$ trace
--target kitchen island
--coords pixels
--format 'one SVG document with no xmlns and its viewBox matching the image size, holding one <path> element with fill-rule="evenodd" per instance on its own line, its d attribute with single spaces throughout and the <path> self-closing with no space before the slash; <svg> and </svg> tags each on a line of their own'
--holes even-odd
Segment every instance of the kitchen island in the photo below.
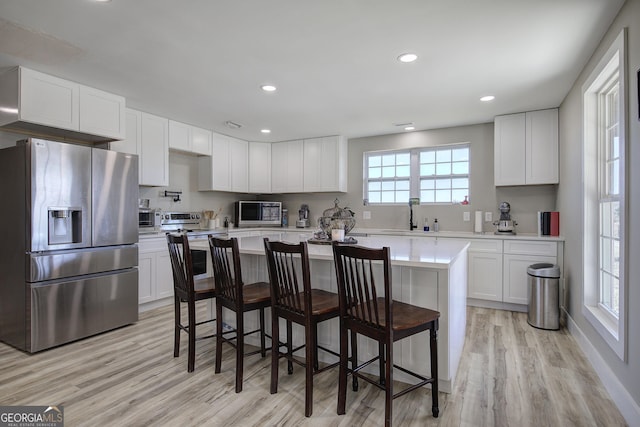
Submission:
<svg viewBox="0 0 640 427">
<path fill-rule="evenodd" d="M 372 236 L 368 237 L 357 237 L 359 245 L 370 247 L 390 246 L 392 269 L 392 293 L 394 299 L 435 310 L 440 312 L 438 351 L 439 387 L 441 391 L 451 392 L 464 343 L 466 322 L 467 264 L 467 250 L 469 243 L 465 241 L 389 236 Z M 269 281 L 264 250 L 263 237 L 294 243 L 309 239 L 312 235 L 308 232 L 284 232 L 262 231 L 248 236 L 238 237 L 244 282 Z M 422 333 L 396 343 L 394 349 L 394 363 L 429 376 L 429 342 L 427 333 Z M 337 292 L 336 280 L 331 245 L 308 244 L 313 287 Z M 318 337 L 319 344 L 337 351 L 339 347 L 339 323 L 336 318 L 319 324 Z M 367 360 L 377 355 L 378 345 L 364 337 L 359 337 L 359 359 Z M 257 315 L 247 314 L 244 321 L 249 329 L 257 326 Z M 302 329 L 294 327 L 294 345 L 302 342 Z M 206 241 L 194 241 L 191 246 L 195 249 L 209 249 Z M 394 378 L 401 381 L 409 381 L 400 371 L 395 371 Z M 232 313 L 225 313 L 225 322 L 233 324 L 235 320 Z M 328 360 L 329 356 L 320 352 L 320 360 Z M 371 372 L 377 372 L 377 366 L 371 365 Z M 210 308 L 212 317 L 215 305 L 211 304 Z"/>
</svg>

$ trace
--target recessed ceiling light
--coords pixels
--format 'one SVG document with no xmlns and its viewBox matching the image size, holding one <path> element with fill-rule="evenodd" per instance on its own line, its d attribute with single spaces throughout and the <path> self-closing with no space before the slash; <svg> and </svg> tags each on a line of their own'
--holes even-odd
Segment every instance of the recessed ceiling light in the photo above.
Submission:
<svg viewBox="0 0 640 427">
<path fill-rule="evenodd" d="M 94 0 L 94 1 L 99 3 L 102 2 L 106 3 L 107 2 L 111 2 L 111 0 Z"/>
<path fill-rule="evenodd" d="M 406 63 L 414 62 L 417 58 L 417 55 L 412 53 L 405 53 L 397 57 L 397 59 L 401 62 Z"/>
<path fill-rule="evenodd" d="M 261 88 L 263 91 L 268 92 L 272 92 L 276 91 L 276 87 L 272 85 L 262 85 Z"/>
<path fill-rule="evenodd" d="M 415 126 L 407 126 L 403 129 L 406 131 L 411 131 L 415 130 Z"/>
<path fill-rule="evenodd" d="M 495 99 L 495 96 L 491 95 L 487 95 L 480 98 L 480 101 L 485 102 L 491 101 Z"/>
<path fill-rule="evenodd" d="M 261 131 L 262 133 L 267 134 L 271 133 L 271 130 L 269 129 L 261 129 Z"/>
</svg>

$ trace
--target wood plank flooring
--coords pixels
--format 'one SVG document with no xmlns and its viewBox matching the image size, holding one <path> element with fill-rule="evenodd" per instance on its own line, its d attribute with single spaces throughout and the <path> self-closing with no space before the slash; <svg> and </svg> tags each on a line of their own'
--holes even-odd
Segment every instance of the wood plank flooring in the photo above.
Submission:
<svg viewBox="0 0 640 427">
<path fill-rule="evenodd" d="M 368 426 L 383 425 L 384 399 L 382 392 L 362 381 L 358 392 L 347 391 L 347 415 L 336 416 L 337 392 L 337 369 L 316 376 L 314 384 L 314 410 L 311 418 L 304 418 L 304 370 L 295 366 L 293 376 L 287 376 L 285 362 L 281 364 L 278 394 L 269 394 L 270 357 L 263 359 L 258 355 L 246 357 L 244 391 L 238 395 L 234 391 L 234 356 L 230 347 L 224 346 L 222 373 L 214 375 L 214 344 L 212 340 L 197 342 L 196 369 L 190 375 L 186 369 L 186 334 L 183 334 L 180 358 L 173 358 L 173 306 L 166 306 L 142 314 L 137 324 L 30 356 L 0 342 L 0 405 L 64 405 L 66 426 Z M 429 389 L 421 389 L 395 400 L 393 422 L 397 426 L 624 426 L 625 422 L 577 345 L 567 331 L 541 331 L 529 326 L 523 313 L 469 307 L 466 343 L 453 394 L 440 393 L 440 419 L 431 418 Z"/>
</svg>

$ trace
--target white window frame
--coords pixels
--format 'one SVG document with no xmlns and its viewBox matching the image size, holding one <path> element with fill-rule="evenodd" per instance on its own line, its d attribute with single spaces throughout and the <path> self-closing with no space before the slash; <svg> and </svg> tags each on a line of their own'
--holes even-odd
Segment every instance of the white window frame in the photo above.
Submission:
<svg viewBox="0 0 640 427">
<path fill-rule="evenodd" d="M 627 249 L 626 178 L 626 153 L 627 149 L 626 128 L 627 109 L 626 98 L 627 87 L 626 80 L 626 29 L 623 29 L 596 66 L 582 87 L 583 97 L 583 182 L 584 188 L 583 223 L 583 296 L 582 313 L 604 340 L 621 360 L 627 361 L 627 316 L 628 310 Z M 607 309 L 600 304 L 600 281 L 599 277 L 600 265 L 600 184 L 602 177 L 600 153 L 602 137 L 600 103 L 598 98 L 616 72 L 618 73 L 619 89 L 618 107 L 620 116 L 619 127 L 620 159 L 620 225 L 619 314 L 617 318 Z"/>
<path fill-rule="evenodd" d="M 458 148 L 467 148 L 469 152 L 469 160 L 467 161 L 469 169 L 467 175 L 455 175 L 452 173 L 448 175 L 442 175 L 443 178 L 449 178 L 453 179 L 457 177 L 468 178 L 468 184 L 467 193 L 470 193 L 471 179 L 471 144 L 467 142 L 442 145 L 393 150 L 369 151 L 363 153 L 363 198 L 367 204 L 378 206 L 393 206 L 404 205 L 408 202 L 397 202 L 393 203 L 387 202 L 372 202 L 368 200 L 368 189 L 369 185 L 368 166 L 368 160 L 370 156 L 382 156 L 390 154 L 398 154 L 405 153 L 410 155 L 409 198 L 420 198 L 420 182 L 423 177 L 420 173 L 420 153 L 425 151 L 452 150 Z M 421 198 L 420 203 L 422 205 L 447 205 L 459 203 L 464 199 L 444 202 L 424 202 Z M 467 201 L 471 200 L 471 195 L 467 194 Z M 388 181 L 393 181 L 395 178 L 389 178 Z M 394 180 L 400 180 L 401 178 Z"/>
</svg>

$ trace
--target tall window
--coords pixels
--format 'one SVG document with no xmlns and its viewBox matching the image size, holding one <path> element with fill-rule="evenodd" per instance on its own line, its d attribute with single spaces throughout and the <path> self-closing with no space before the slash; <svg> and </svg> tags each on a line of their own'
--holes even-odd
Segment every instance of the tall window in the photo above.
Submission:
<svg viewBox="0 0 640 427">
<path fill-rule="evenodd" d="M 625 242 L 626 219 L 625 210 L 626 203 L 625 130 L 626 111 L 625 106 L 625 30 L 616 39 L 583 86 L 584 132 L 583 153 L 584 213 L 583 271 L 584 287 L 583 314 L 620 358 L 626 361 L 626 326 L 627 306 L 626 302 L 627 284 L 625 272 L 626 259 Z"/>
<path fill-rule="evenodd" d="M 407 204 L 410 197 L 419 197 L 422 203 L 454 203 L 463 201 L 465 197 L 469 197 L 469 169 L 470 151 L 469 144 L 458 144 L 454 145 L 394 151 L 374 152 L 365 152 L 364 157 L 364 197 L 370 204 Z"/>
</svg>

